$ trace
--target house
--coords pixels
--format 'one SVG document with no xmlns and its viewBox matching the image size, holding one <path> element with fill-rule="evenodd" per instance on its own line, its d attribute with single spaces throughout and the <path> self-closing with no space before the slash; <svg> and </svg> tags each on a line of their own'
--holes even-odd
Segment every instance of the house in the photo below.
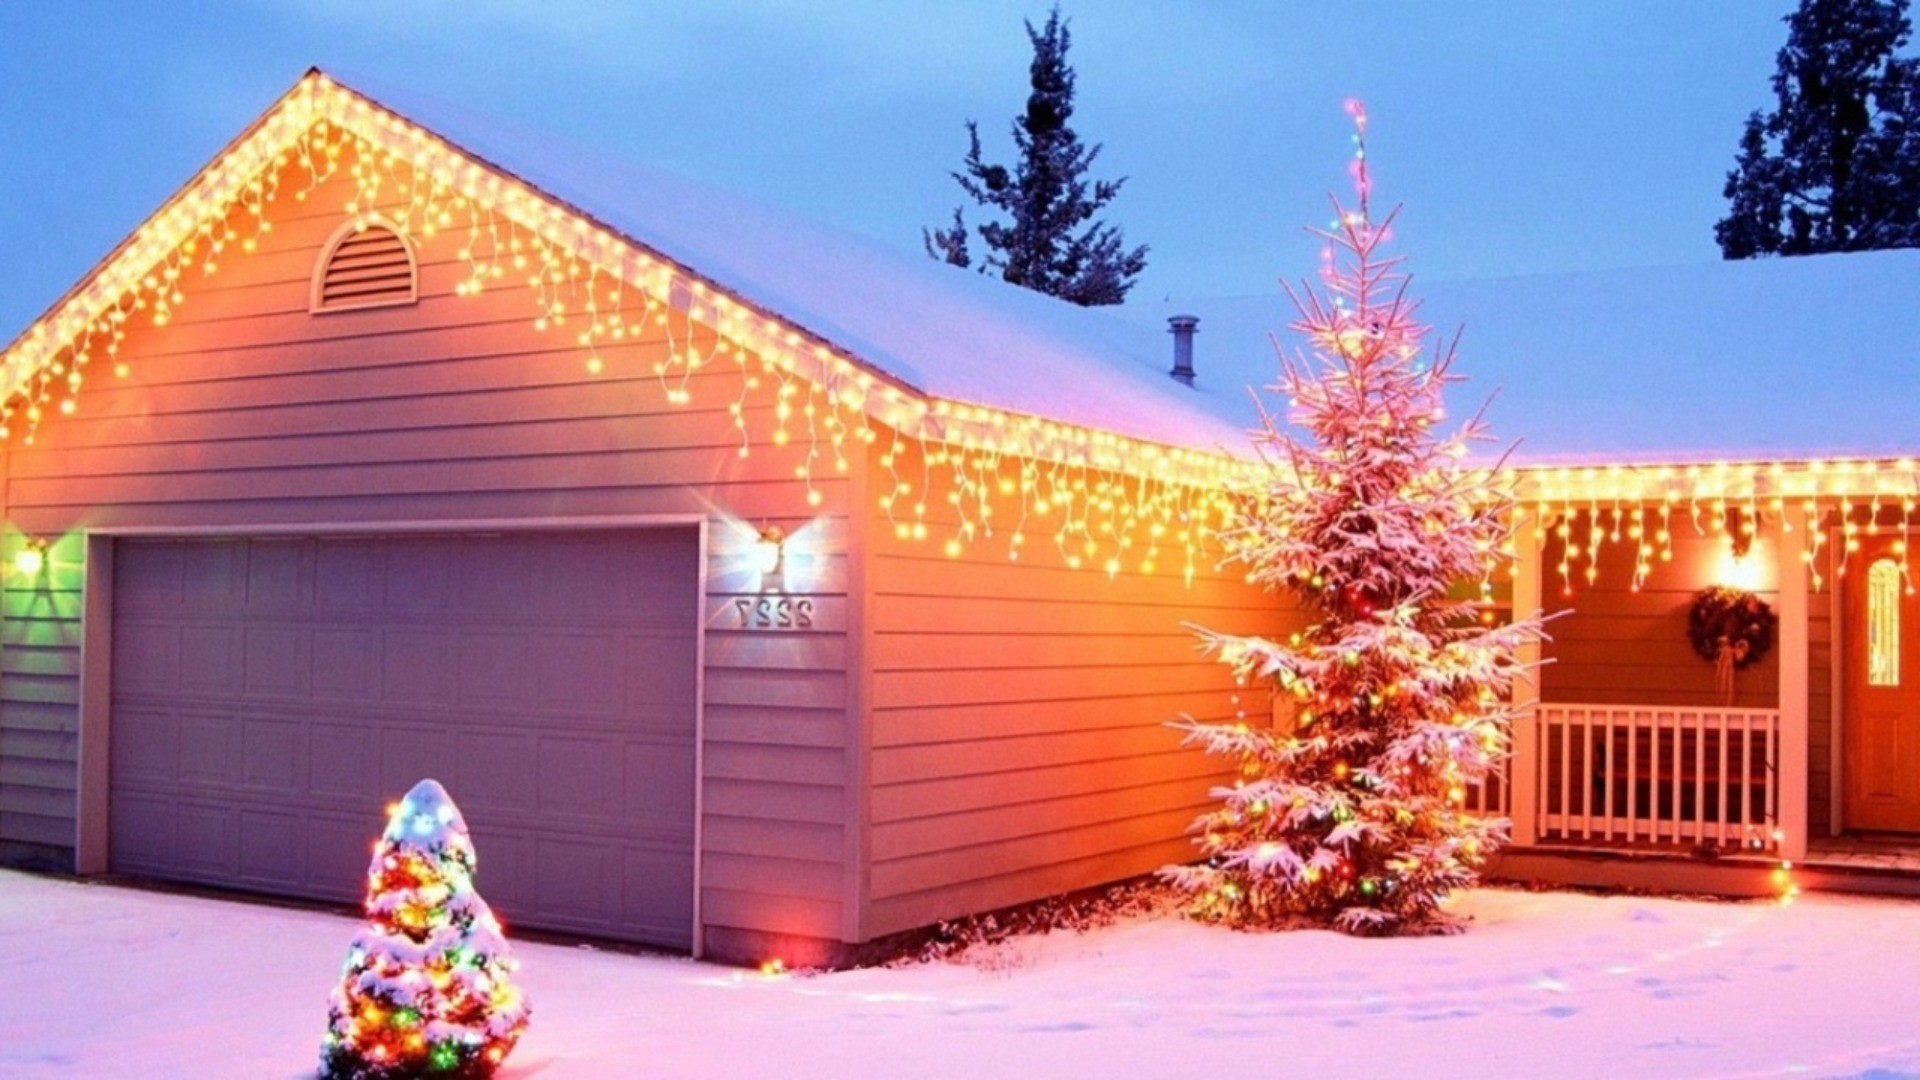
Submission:
<svg viewBox="0 0 1920 1080">
<path fill-rule="evenodd" d="M 1221 514 L 1240 430 L 1165 373 L 1165 336 L 687 184 L 394 93 L 373 97 L 311 72 L 6 349 L 5 609 L 0 614 L 0 855 L 13 862 L 338 901 L 356 900 L 384 804 L 427 775 L 447 783 L 476 831 L 482 889 L 511 925 L 606 936 L 741 961 L 825 962 L 892 932 L 1150 871 L 1187 853 L 1183 830 L 1221 773 L 1163 725 L 1182 711 L 1217 720 L 1267 705 L 1194 651 L 1189 618 L 1251 631 L 1281 629 L 1286 612 L 1218 562 L 1205 528 Z"/>
<path fill-rule="evenodd" d="M 1116 313 L 1080 309 L 425 100 L 311 72 L 7 349 L 0 657 L 0 860 L 327 900 L 355 899 L 383 803 L 429 775 L 450 786 L 477 834 L 481 889 L 513 925 L 617 938 L 738 961 L 834 962 L 898 931 L 1147 872 L 1191 853 L 1185 829 L 1223 772 L 1164 725 L 1174 715 L 1263 722 L 1271 702 L 1195 652 L 1186 625 L 1283 634 L 1300 616 L 1226 567 L 1209 534 L 1249 475 L 1247 387 L 1272 376 L 1265 333 L 1288 319 L 1276 297 Z M 1504 386 L 1498 428 L 1524 434 L 1517 570 L 1493 595 L 1512 609 L 1566 609 L 1507 772 L 1472 797 L 1515 821 L 1511 875 L 1690 885 L 1710 850 L 1719 887 L 1769 889 L 1776 868 L 1850 829 L 1908 831 L 1914 708 L 1884 678 L 1916 664 L 1902 530 L 1913 508 L 1913 287 L 1920 259 L 1894 254 L 1438 287 L 1432 315 L 1473 326 L 1463 364 L 1482 384 Z M 1778 642 L 1730 682 L 1685 641 L 1687 604 L 1724 573 L 1745 575 L 1779 614 Z M 1197 357 L 1192 379 L 1168 377 L 1177 342 Z M 1198 332 L 1169 335 L 1165 315 L 1198 315 Z"/>
</svg>

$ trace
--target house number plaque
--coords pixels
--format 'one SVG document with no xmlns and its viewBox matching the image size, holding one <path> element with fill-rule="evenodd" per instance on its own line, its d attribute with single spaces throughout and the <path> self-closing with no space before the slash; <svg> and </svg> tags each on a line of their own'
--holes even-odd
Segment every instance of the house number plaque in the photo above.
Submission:
<svg viewBox="0 0 1920 1080">
<path fill-rule="evenodd" d="M 814 627 L 814 603 L 812 599 L 781 596 L 762 596 L 750 598 L 738 598 L 733 602 L 739 618 L 739 627 L 743 629 L 767 629 L 771 630 L 810 629 Z"/>
</svg>

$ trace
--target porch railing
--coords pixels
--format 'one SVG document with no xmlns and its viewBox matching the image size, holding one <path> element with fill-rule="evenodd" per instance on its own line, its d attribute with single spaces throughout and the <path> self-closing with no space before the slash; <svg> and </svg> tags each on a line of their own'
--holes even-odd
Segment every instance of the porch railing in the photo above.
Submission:
<svg viewBox="0 0 1920 1080">
<path fill-rule="evenodd" d="M 1780 796 L 1781 715 L 1778 709 L 1695 708 L 1539 703 L 1532 714 L 1538 740 L 1537 836 L 1542 841 L 1695 847 L 1704 846 L 1775 850 Z"/>
</svg>

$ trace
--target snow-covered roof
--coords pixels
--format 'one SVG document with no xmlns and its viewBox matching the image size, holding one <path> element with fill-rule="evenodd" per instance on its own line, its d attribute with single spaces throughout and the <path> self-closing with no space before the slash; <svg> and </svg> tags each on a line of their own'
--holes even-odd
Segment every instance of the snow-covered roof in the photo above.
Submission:
<svg viewBox="0 0 1920 1080">
<path fill-rule="evenodd" d="M 1246 387 L 1271 383 L 1277 370 L 1268 334 L 1287 340 L 1291 309 L 1283 295 L 1184 300 L 1103 310 L 1081 308 L 649 167 L 572 145 L 439 101 L 355 79 L 346 84 L 766 310 L 815 334 L 926 395 L 1034 415 L 1197 450 L 1242 454 L 1255 413 Z M 1456 414 L 1497 388 L 1496 434 L 1521 441 L 1516 461 L 1537 464 L 1608 464 L 1906 456 L 1920 451 L 1920 250 L 1527 276 L 1414 285 L 1437 331 L 1466 327 L 1458 370 L 1472 380 L 1455 391 Z M 1166 314 L 1199 315 L 1194 388 L 1171 379 Z M 1310 271 L 1311 245 L 1302 242 L 1299 263 Z"/>
<path fill-rule="evenodd" d="M 1441 333 L 1464 327 L 1456 369 L 1470 380 L 1452 391 L 1452 411 L 1459 416 L 1497 390 L 1489 416 L 1500 441 L 1520 440 L 1516 463 L 1586 465 L 1920 457 L 1920 249 L 1428 283 L 1416 276 L 1408 295 L 1424 299 L 1421 316 Z M 1177 311 L 1200 317 L 1194 356 L 1200 384 L 1213 391 L 1272 382 L 1277 368 L 1269 332 L 1288 344 L 1291 303 L 1277 288 L 1271 296 L 1182 300 L 1125 309 L 1147 331 L 1164 331 L 1164 317 Z M 1222 419 L 1239 422 L 1245 414 L 1228 410 Z"/>
</svg>

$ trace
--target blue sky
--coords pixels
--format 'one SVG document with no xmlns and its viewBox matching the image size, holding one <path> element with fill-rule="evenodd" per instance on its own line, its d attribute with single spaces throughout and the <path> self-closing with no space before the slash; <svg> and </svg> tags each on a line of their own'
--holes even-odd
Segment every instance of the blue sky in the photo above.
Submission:
<svg viewBox="0 0 1920 1080">
<path fill-rule="evenodd" d="M 411 88 L 704 180 L 908 247 L 952 210 L 966 118 L 980 119 L 990 154 L 1010 156 L 1007 122 L 1023 107 L 1028 47 L 1019 20 L 1045 17 L 1039 1 L 850 3 L 821 0 L 406 0 L 272 0 L 178 3 L 14 0 L 0 5 L 0 340 L 13 336 L 312 64 Z M 1084 138 L 1106 143 L 1101 172 L 1132 177 L 1110 216 L 1154 252 L 1136 299 L 1258 293 L 1313 268 L 1315 247 L 1299 227 L 1326 218 L 1325 192 L 1345 185 L 1347 96 L 1368 101 L 1377 197 L 1406 204 L 1400 235 L 1415 272 L 1438 279 L 1711 260 L 1722 186 L 1745 114 L 1763 104 L 1789 1 L 1287 0 L 1267 3 L 1083 0 L 1069 5 L 1080 90 L 1076 122 Z"/>
</svg>

